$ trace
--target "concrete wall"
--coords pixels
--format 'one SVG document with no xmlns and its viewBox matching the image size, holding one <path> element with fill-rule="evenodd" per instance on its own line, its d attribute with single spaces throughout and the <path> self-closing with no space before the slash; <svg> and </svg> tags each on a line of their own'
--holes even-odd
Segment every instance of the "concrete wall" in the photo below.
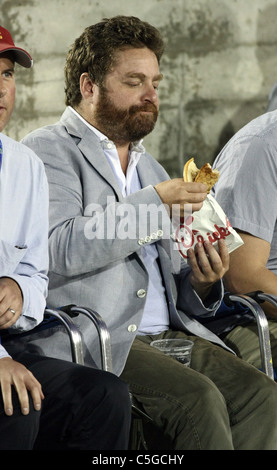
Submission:
<svg viewBox="0 0 277 470">
<path fill-rule="evenodd" d="M 107 17 L 119 14 L 138 16 L 142 19 L 151 22 L 163 32 L 167 46 L 160 68 L 165 77 L 159 90 L 161 107 L 159 120 L 154 131 L 145 140 L 148 149 L 166 168 L 172 176 L 181 176 L 184 161 L 193 156 L 198 164 L 213 160 L 218 151 L 232 134 L 250 120 L 265 111 L 269 92 L 277 78 L 277 0 L 76 0 L 1 0 L 1 24 L 10 30 L 16 43 L 27 49 L 35 59 L 33 70 L 17 69 L 17 102 L 13 117 L 6 131 L 12 138 L 19 139 L 34 128 L 57 121 L 64 108 L 64 95 L 63 70 L 65 55 L 70 45 L 86 26 Z"/>
</svg>

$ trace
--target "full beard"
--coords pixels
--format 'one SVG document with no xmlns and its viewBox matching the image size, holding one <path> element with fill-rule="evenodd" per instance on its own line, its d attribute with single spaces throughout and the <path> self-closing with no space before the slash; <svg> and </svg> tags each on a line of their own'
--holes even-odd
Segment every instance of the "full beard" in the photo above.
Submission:
<svg viewBox="0 0 277 470">
<path fill-rule="evenodd" d="M 102 88 L 99 95 L 99 101 L 94 115 L 96 127 L 110 139 L 115 143 L 124 145 L 126 143 L 138 141 L 150 133 L 154 129 L 158 116 L 158 108 L 152 103 L 146 103 L 140 106 L 132 106 L 128 109 L 121 109 L 115 106 L 107 95 L 106 91 Z M 152 114 L 145 114 L 142 112 L 149 112 Z"/>
</svg>

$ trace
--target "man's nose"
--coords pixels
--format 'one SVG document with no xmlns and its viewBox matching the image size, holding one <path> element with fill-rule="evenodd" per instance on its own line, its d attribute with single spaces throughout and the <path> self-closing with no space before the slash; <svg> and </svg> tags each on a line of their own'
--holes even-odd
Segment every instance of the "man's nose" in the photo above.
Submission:
<svg viewBox="0 0 277 470">
<path fill-rule="evenodd" d="M 145 101 L 149 101 L 157 105 L 159 100 L 158 99 L 158 95 L 157 90 L 153 85 L 152 83 L 148 85 L 146 85 L 145 92 L 143 98 Z"/>
</svg>

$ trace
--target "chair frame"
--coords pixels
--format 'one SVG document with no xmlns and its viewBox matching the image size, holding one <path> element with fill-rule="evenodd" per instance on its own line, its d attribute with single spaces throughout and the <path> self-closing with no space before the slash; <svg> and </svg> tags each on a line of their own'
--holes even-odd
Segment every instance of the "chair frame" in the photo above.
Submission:
<svg viewBox="0 0 277 470">
<path fill-rule="evenodd" d="M 251 293 L 245 294 L 235 294 L 227 293 L 224 298 L 224 302 L 228 305 L 228 303 L 240 302 L 242 304 L 248 307 L 250 311 L 253 315 L 257 323 L 258 330 L 260 351 L 262 364 L 262 369 L 264 373 L 274 380 L 274 374 L 272 362 L 272 353 L 270 343 L 270 336 L 268 323 L 267 318 L 260 304 L 262 302 L 265 300 L 271 301 L 273 304 L 274 299 L 270 296 L 260 291 L 256 291 Z M 277 299 L 275 305 L 277 308 Z"/>
<path fill-rule="evenodd" d="M 79 314 L 85 315 L 94 325 L 97 331 L 100 345 L 101 359 L 101 365 L 102 369 L 109 372 L 113 372 L 112 363 L 112 359 L 110 339 L 110 334 L 106 324 L 102 317 L 95 310 L 74 305 L 69 305 L 59 310 L 51 308 L 46 308 L 45 313 L 46 317 L 53 317 L 65 326 L 65 327 L 70 339 L 72 361 L 82 365 L 84 365 L 84 360 L 82 342 L 82 338 L 79 330 L 72 319 Z M 152 422 L 152 418 L 147 415 L 140 407 L 136 399 L 130 394 L 133 412 L 142 417 Z"/>
<path fill-rule="evenodd" d="M 45 317 L 52 317 L 64 326 L 69 336 L 71 348 L 72 361 L 84 366 L 84 359 L 82 341 L 82 337 L 79 329 L 72 318 L 80 314 L 86 316 L 93 324 L 96 329 L 98 334 L 101 357 L 101 366 L 104 371 L 112 372 L 112 360 L 110 336 L 107 326 L 101 315 L 89 308 L 81 307 L 74 305 L 70 305 L 60 309 L 46 308 L 45 313 Z M 227 293 L 224 298 L 225 303 L 230 305 L 239 302 L 249 308 L 253 315 L 257 323 L 262 364 L 262 369 L 264 373 L 274 380 L 268 321 L 260 303 L 268 301 L 277 307 L 277 297 L 258 291 L 250 294 L 233 294 Z M 131 448 L 149 450 L 144 436 L 143 421 L 152 425 L 153 421 L 151 417 L 142 409 L 135 397 L 130 393 L 132 408 L 133 421 L 137 423 L 137 427 L 131 432 L 130 439 L 134 439 L 135 447 Z"/>
</svg>

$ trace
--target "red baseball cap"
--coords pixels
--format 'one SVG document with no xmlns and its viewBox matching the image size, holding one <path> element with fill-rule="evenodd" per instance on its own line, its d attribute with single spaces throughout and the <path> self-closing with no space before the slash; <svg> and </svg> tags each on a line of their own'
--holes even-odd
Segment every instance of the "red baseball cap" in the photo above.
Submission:
<svg viewBox="0 0 277 470">
<path fill-rule="evenodd" d="M 13 53 L 15 62 L 26 68 L 28 68 L 32 67 L 33 62 L 32 58 L 29 53 L 22 49 L 18 47 L 16 47 L 14 43 L 11 35 L 8 30 L 0 26 L 0 54 L 5 52 L 12 51 Z"/>
</svg>

